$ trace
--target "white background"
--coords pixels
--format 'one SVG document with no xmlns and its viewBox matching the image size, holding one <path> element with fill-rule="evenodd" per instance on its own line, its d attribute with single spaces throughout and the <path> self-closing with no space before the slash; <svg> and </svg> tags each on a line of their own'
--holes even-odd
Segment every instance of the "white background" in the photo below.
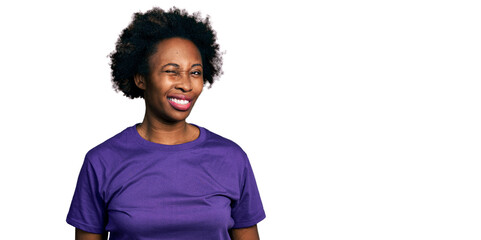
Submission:
<svg viewBox="0 0 481 240">
<path fill-rule="evenodd" d="M 481 8 L 478 1 L 371 1 L 206 1 L 30 1 L 0 2 L 0 86 L 1 114 L 0 211 L 2 239 L 73 239 L 74 230 L 65 220 L 84 155 L 91 148 L 143 118 L 144 105 L 142 100 L 130 100 L 112 90 L 108 54 L 113 51 L 117 37 L 130 21 L 133 13 L 157 6 L 167 9 L 173 5 L 210 15 L 224 54 L 224 75 L 210 89 L 206 89 L 188 120 L 236 141 L 249 154 L 268 217 L 258 225 L 262 239 L 481 239 L 481 223 L 481 112 Z"/>
</svg>

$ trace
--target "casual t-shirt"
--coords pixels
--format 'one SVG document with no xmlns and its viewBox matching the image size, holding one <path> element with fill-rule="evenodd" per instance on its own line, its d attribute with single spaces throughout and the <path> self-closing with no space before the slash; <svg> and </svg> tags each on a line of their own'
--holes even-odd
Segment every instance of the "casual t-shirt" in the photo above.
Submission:
<svg viewBox="0 0 481 240">
<path fill-rule="evenodd" d="M 82 166 L 68 216 L 67 222 L 77 228 L 92 233 L 102 233 L 108 231 L 112 240 L 127 239 L 230 239 L 228 230 L 232 228 L 241 228 L 253 226 L 263 219 L 265 215 L 251 166 L 245 153 L 238 145 L 201 127 L 199 137 L 194 141 L 177 145 L 164 145 L 146 141 L 138 133 L 133 125 L 89 151 Z"/>
</svg>

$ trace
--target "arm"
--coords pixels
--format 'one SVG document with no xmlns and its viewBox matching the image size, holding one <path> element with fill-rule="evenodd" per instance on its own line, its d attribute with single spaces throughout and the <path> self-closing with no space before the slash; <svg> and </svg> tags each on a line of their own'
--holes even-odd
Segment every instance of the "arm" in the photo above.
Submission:
<svg viewBox="0 0 481 240">
<path fill-rule="evenodd" d="M 97 234 L 86 232 L 80 229 L 76 228 L 75 233 L 75 240 L 107 240 L 107 233 L 101 234 Z"/>
<path fill-rule="evenodd" d="M 247 228 L 231 229 L 230 235 L 232 240 L 259 240 L 259 236 L 258 232 L 257 225 L 255 225 Z"/>
</svg>

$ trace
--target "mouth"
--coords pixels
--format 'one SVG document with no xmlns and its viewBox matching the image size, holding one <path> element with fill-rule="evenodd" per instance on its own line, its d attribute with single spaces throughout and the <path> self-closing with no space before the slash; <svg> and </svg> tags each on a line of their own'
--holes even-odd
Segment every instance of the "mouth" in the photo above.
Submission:
<svg viewBox="0 0 481 240">
<path fill-rule="evenodd" d="M 171 106 L 175 109 L 181 111 L 186 111 L 190 108 L 191 104 L 191 100 L 189 99 L 185 96 L 168 96 L 167 99 Z"/>
</svg>

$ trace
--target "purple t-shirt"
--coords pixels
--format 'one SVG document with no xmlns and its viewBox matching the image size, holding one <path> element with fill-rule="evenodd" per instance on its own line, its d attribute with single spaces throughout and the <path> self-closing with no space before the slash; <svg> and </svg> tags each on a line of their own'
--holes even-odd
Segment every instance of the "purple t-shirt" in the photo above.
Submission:
<svg viewBox="0 0 481 240">
<path fill-rule="evenodd" d="M 238 145 L 201 127 L 198 139 L 187 143 L 176 145 L 163 145 L 147 141 L 138 134 L 136 127 L 132 126 L 89 151 L 86 156 L 78 180 L 77 185 L 67 218 L 67 222 L 77 228 L 94 233 L 110 232 L 110 240 L 129 239 L 230 239 L 228 230 L 232 228 L 242 228 L 252 226 L 264 219 L 265 215 L 252 170 L 246 154 Z"/>
</svg>

